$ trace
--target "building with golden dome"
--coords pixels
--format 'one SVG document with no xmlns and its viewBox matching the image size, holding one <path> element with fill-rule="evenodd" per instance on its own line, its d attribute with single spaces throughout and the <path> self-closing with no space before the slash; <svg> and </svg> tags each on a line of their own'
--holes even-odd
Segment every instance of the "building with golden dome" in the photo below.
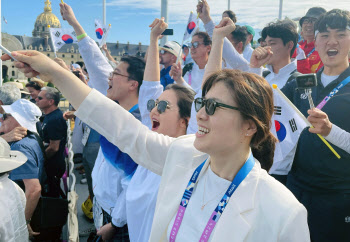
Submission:
<svg viewBox="0 0 350 242">
<path fill-rule="evenodd" d="M 40 14 L 37 18 L 35 22 L 34 29 L 32 32 L 33 37 L 43 37 L 50 36 L 50 34 L 48 26 L 49 25 L 53 28 L 61 28 L 61 25 L 59 20 L 56 15 L 55 16 L 52 12 L 51 3 L 49 0 L 46 0 L 45 3 L 44 12 Z"/>
<path fill-rule="evenodd" d="M 45 0 L 44 12 L 37 17 L 34 26 L 34 30 L 32 31 L 33 37 L 17 35 L 10 35 L 6 33 L 2 33 L 2 43 L 4 47 L 11 51 L 20 50 L 36 50 L 46 55 L 51 58 L 55 57 L 48 27 L 48 25 L 53 28 L 60 28 L 61 26 L 59 19 L 52 12 L 51 3 L 49 0 Z M 117 41 L 116 43 L 107 43 L 107 47 L 111 54 L 115 60 L 120 60 L 121 57 L 125 55 L 138 55 L 146 52 L 148 46 L 140 44 L 137 45 L 128 43 L 126 44 L 122 44 Z M 78 62 L 83 62 L 82 56 L 80 55 L 78 45 L 76 44 L 66 44 L 57 51 L 57 57 L 63 59 L 67 65 Z M 26 80 L 25 76 L 14 67 L 13 62 L 7 61 L 2 62 L 2 78 L 4 79 L 6 76 L 15 80 L 25 81 Z M 92 27 L 95 26 L 91 22 Z M 95 35 L 90 37 L 95 38 Z"/>
</svg>

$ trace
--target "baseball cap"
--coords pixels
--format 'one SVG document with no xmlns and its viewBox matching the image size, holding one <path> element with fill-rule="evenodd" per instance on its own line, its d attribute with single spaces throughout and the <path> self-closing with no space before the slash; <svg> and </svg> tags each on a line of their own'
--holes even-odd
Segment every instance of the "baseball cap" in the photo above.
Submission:
<svg viewBox="0 0 350 242">
<path fill-rule="evenodd" d="M 248 25 L 245 25 L 246 28 L 248 33 L 254 36 L 253 37 L 254 39 L 255 34 L 255 30 L 253 29 L 254 28 Z M 253 43 L 253 39 L 252 38 L 251 43 Z"/>
<path fill-rule="evenodd" d="M 320 7 L 313 7 L 309 9 L 304 17 L 302 17 L 299 21 L 300 26 L 302 26 L 303 23 L 306 18 L 312 18 L 317 19 L 323 14 L 327 12 L 324 8 Z"/>
<path fill-rule="evenodd" d="M 27 100 L 23 99 L 19 99 L 12 104 L 10 105 L 3 105 L 2 107 L 6 113 L 10 113 L 22 127 L 24 127 L 33 132 L 37 133 L 36 124 L 39 120 L 39 118 L 42 114 L 38 106 L 31 102 Z"/>
<path fill-rule="evenodd" d="M 164 46 L 160 47 L 160 50 L 164 50 L 169 52 L 176 56 L 177 57 L 179 55 L 181 48 L 180 44 L 175 41 L 169 41 L 165 43 Z"/>
<path fill-rule="evenodd" d="M 17 151 L 13 151 L 11 150 L 9 145 L 4 139 L 0 137 L 0 173 L 10 171 L 22 165 L 27 161 L 27 157 L 21 152 Z"/>
</svg>

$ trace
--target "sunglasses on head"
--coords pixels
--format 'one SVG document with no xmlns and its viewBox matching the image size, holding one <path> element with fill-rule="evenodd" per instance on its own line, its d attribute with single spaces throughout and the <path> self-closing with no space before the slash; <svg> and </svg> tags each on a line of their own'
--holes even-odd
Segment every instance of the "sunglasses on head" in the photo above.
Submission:
<svg viewBox="0 0 350 242">
<path fill-rule="evenodd" d="M 196 49 L 196 48 L 200 47 L 198 46 L 205 43 L 201 43 L 197 41 L 196 42 L 190 43 L 188 44 L 188 48 L 192 48 L 192 47 Z"/>
<path fill-rule="evenodd" d="M 165 110 L 170 108 L 169 104 L 168 102 L 164 100 L 160 101 L 156 101 L 152 99 L 150 99 L 147 103 L 147 109 L 150 113 L 153 109 L 153 108 L 157 106 L 157 110 L 160 114 L 164 112 L 165 112 Z"/>
<path fill-rule="evenodd" d="M 9 117 L 13 116 L 12 115 L 8 113 L 4 113 L 2 117 L 3 120 L 5 120 Z"/>
<path fill-rule="evenodd" d="M 240 111 L 239 110 L 239 108 L 221 103 L 218 102 L 213 99 L 196 98 L 194 102 L 196 112 L 198 112 L 201 108 L 205 106 L 205 110 L 207 114 L 211 116 L 212 115 L 214 114 L 217 107 L 222 107 L 231 109 Z"/>
</svg>

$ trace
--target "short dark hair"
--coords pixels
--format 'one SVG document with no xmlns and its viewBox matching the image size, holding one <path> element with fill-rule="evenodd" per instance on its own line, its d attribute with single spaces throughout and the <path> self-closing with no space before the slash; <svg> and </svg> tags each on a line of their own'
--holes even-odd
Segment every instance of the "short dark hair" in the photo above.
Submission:
<svg viewBox="0 0 350 242">
<path fill-rule="evenodd" d="M 296 26 L 291 20 L 286 19 L 284 20 L 277 20 L 276 22 L 272 22 L 267 25 L 262 31 L 262 35 L 261 33 L 263 39 L 266 39 L 267 35 L 273 38 L 278 38 L 282 39 L 284 45 L 285 45 L 289 42 L 292 41 L 294 45 L 290 53 L 290 56 L 292 56 L 294 52 L 297 45 L 299 36 L 297 31 Z"/>
<path fill-rule="evenodd" d="M 29 81 L 26 85 L 26 87 L 30 87 L 34 88 L 34 89 L 39 91 L 40 89 L 41 91 L 42 86 L 37 83 L 38 82 L 33 81 Z"/>
<path fill-rule="evenodd" d="M 46 87 L 48 86 L 41 88 L 41 91 L 46 91 L 45 96 L 47 99 L 51 99 L 54 100 L 54 105 L 57 106 L 58 106 L 58 105 L 60 101 L 60 93 L 57 89 L 52 87 Z"/>
<path fill-rule="evenodd" d="M 127 63 L 129 65 L 127 69 L 128 75 L 129 73 L 129 78 L 138 82 L 138 89 L 137 93 L 139 93 L 140 85 L 141 87 L 143 79 L 145 67 L 145 61 L 139 57 L 131 56 L 123 56 L 120 61 L 123 62 Z"/>
<path fill-rule="evenodd" d="M 179 108 L 179 112 L 180 118 L 184 118 L 186 121 L 186 128 L 188 125 L 188 119 L 186 119 L 191 117 L 191 109 L 195 94 L 193 90 L 181 85 L 177 84 L 171 84 L 167 86 L 166 86 L 165 90 L 172 90 L 175 92 L 177 99 L 177 105 Z"/>
<path fill-rule="evenodd" d="M 245 26 L 241 26 L 237 25 L 236 26 L 235 30 L 231 33 L 233 39 L 239 43 L 240 42 L 244 43 L 243 44 L 243 51 L 246 45 L 247 38 L 249 34 L 246 27 Z"/>
<path fill-rule="evenodd" d="M 201 32 L 203 31 L 196 33 L 192 36 L 196 36 L 202 39 L 203 39 L 203 44 L 206 46 L 210 46 L 212 45 L 212 41 L 208 33 L 206 32 Z"/>
<path fill-rule="evenodd" d="M 236 23 L 237 21 L 236 14 L 231 10 L 227 10 L 222 13 L 225 14 L 226 13 L 233 22 Z"/>
<path fill-rule="evenodd" d="M 341 30 L 345 30 L 346 28 L 350 26 L 350 12 L 346 10 L 334 9 L 324 14 L 316 21 L 314 29 L 320 32 L 326 32 L 328 28 Z"/>
<path fill-rule="evenodd" d="M 231 93 L 233 98 L 237 104 L 242 117 L 245 120 L 252 120 L 256 125 L 257 131 L 253 136 L 250 144 L 254 157 L 259 160 L 262 168 L 268 171 L 271 168 L 273 161 L 276 139 L 270 131 L 271 127 L 271 119 L 274 111 L 273 100 L 273 93 L 270 84 L 262 77 L 255 74 L 240 71 L 240 70 L 225 69 L 225 70 L 218 71 L 209 76 L 205 82 L 202 90 L 202 97 L 204 97 L 213 86 L 218 83 L 223 83 Z"/>
</svg>

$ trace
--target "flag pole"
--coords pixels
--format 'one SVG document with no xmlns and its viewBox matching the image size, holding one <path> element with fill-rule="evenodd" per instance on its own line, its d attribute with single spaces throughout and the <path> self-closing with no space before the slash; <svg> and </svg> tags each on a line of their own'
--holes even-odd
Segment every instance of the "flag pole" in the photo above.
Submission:
<svg viewBox="0 0 350 242">
<path fill-rule="evenodd" d="M 56 57 L 57 59 L 57 55 L 55 46 L 53 42 L 53 40 L 50 29 L 50 25 L 48 25 L 49 30 L 52 44 L 54 52 L 55 59 Z"/>
<path fill-rule="evenodd" d="M 111 26 L 111 25 L 110 23 L 105 33 L 104 34 L 104 35 L 101 41 L 101 45 L 100 48 L 102 48 L 102 47 L 106 42 L 107 34 L 109 33 Z"/>
<path fill-rule="evenodd" d="M 280 95 L 294 110 L 310 127 L 310 128 L 314 128 L 312 125 L 305 117 L 295 106 L 283 93 L 277 86 L 278 85 L 274 84 L 272 86 Z M 328 142 L 328 141 L 324 139 L 324 137 L 319 134 L 317 134 L 319 137 L 332 152 L 338 159 L 342 158 L 340 156 Z"/>
</svg>

